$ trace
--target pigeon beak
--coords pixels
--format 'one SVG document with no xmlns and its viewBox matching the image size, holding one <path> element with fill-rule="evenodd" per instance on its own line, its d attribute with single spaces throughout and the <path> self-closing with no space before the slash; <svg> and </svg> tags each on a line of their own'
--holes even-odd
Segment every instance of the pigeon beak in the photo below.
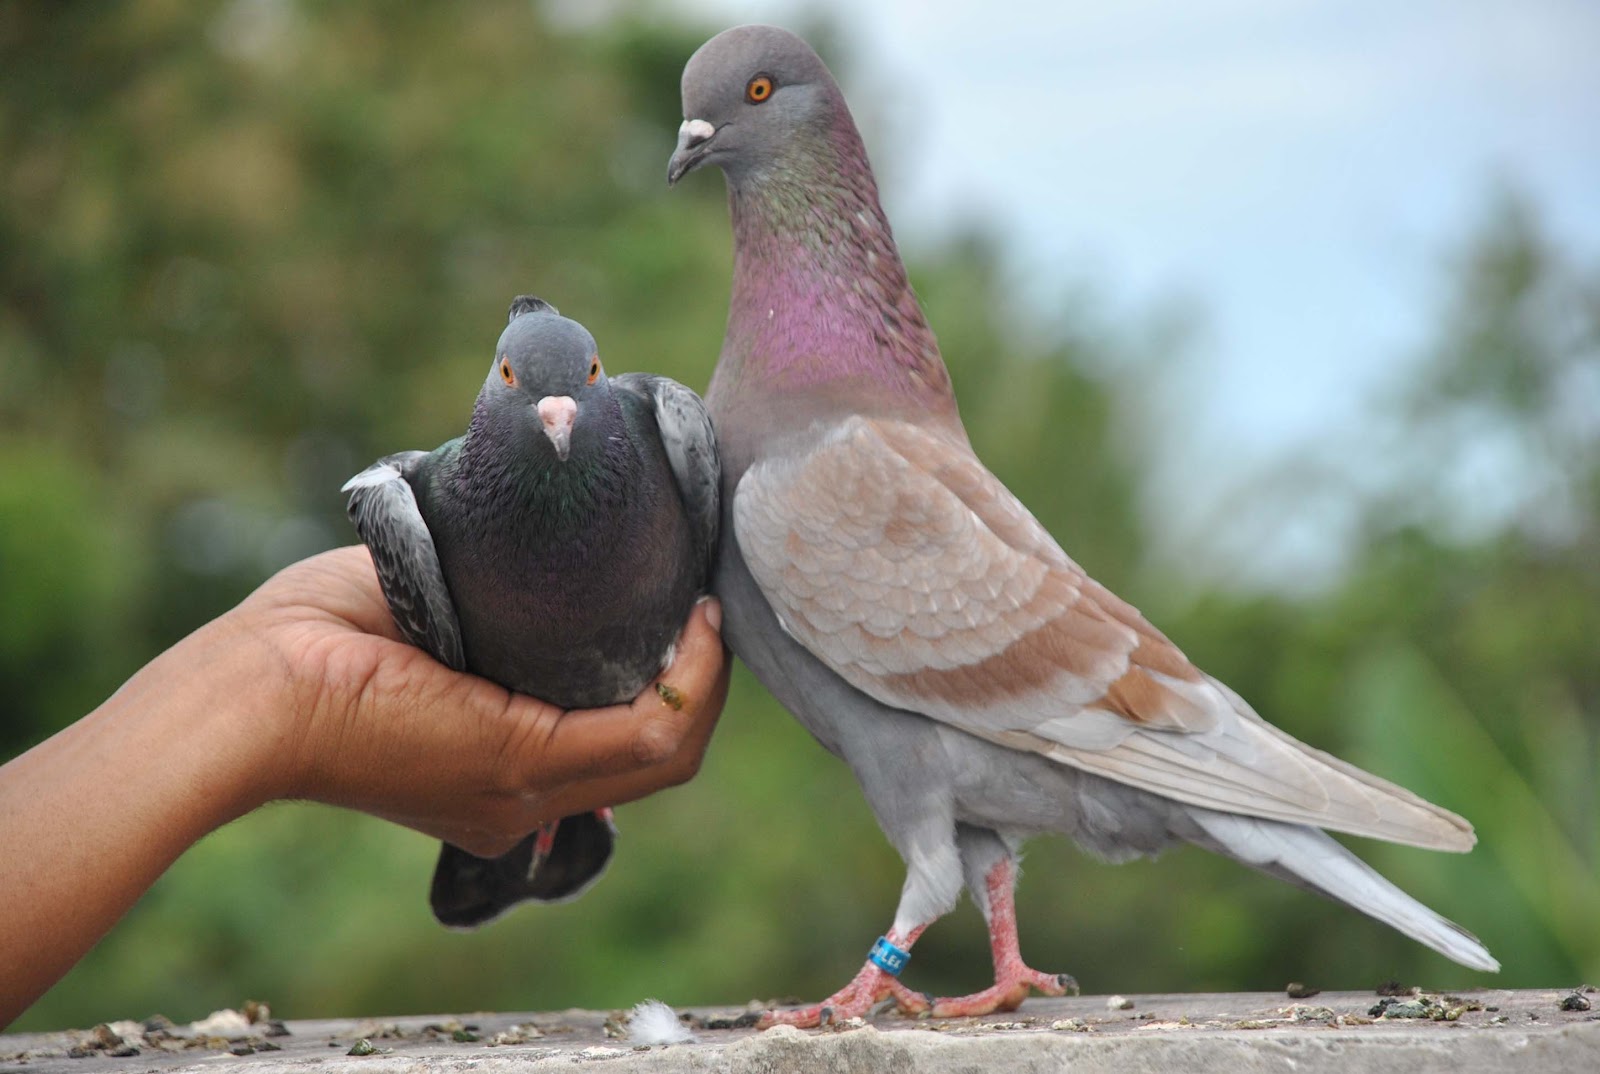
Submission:
<svg viewBox="0 0 1600 1074">
<path fill-rule="evenodd" d="M 695 169 L 711 151 L 709 143 L 718 130 L 708 122 L 700 119 L 687 119 L 680 126 L 677 147 L 670 160 L 667 175 L 668 186 L 672 186 L 687 173 Z"/>
<path fill-rule="evenodd" d="M 569 396 L 546 396 L 538 401 L 536 406 L 545 434 L 553 445 L 559 459 L 564 462 L 569 457 L 571 436 L 577 408 L 575 401 Z"/>
</svg>

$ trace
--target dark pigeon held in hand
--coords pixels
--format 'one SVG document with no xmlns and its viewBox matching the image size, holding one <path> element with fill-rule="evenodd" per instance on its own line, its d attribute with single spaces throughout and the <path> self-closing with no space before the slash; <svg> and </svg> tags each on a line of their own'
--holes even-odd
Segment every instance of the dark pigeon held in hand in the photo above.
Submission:
<svg viewBox="0 0 1600 1074">
<path fill-rule="evenodd" d="M 705 592 L 718 541 L 718 456 L 704 404 L 694 392 L 667 378 L 636 373 L 607 377 L 591 333 L 539 299 L 517 297 L 465 435 L 430 452 L 412 451 L 386 456 L 347 482 L 349 516 L 373 557 L 379 580 L 402 636 L 443 663 L 568 710 L 629 702 L 663 669 L 696 600 Z M 609 809 L 549 822 L 503 857 L 485 860 L 443 844 L 429 896 L 438 921 L 453 928 L 482 925 L 523 900 L 554 901 L 576 896 L 597 878 L 610 858 L 615 833 Z"/>
<path fill-rule="evenodd" d="M 810 1025 L 862 1015 L 889 996 L 905 1011 L 967 1016 L 1016 1007 L 1032 988 L 1056 996 L 1075 986 L 1070 977 L 1031 970 L 1019 953 L 1013 897 L 1018 846 L 1032 833 L 1063 832 L 1106 860 L 1127 860 L 1185 840 L 1356 908 L 1468 967 L 1492 972 L 1499 965 L 1475 938 L 1399 890 L 1322 831 L 1328 829 L 1438 850 L 1467 851 L 1476 839 L 1464 819 L 1300 742 L 1264 721 L 1240 696 L 1196 667 L 1137 611 L 1091 579 L 971 451 L 937 343 L 906 277 L 859 133 L 834 78 L 807 43 L 782 29 L 746 25 L 718 35 L 693 54 L 682 76 L 683 117 L 668 183 L 705 164 L 721 167 L 727 182 L 735 246 L 727 334 L 708 395 L 723 463 L 723 539 L 714 587 L 724 606 L 724 636 L 733 650 L 821 744 L 851 766 L 885 833 L 907 863 L 907 876 L 896 916 L 855 979 L 819 1006 L 769 1013 L 764 1021 Z M 897 980 L 918 935 L 956 904 L 964 883 L 989 923 L 996 984 L 971 996 L 933 1001 Z"/>
</svg>

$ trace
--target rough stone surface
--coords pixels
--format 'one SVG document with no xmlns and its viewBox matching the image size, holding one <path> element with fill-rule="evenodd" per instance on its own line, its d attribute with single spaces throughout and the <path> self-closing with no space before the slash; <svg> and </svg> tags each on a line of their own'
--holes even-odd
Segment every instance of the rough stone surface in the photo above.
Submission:
<svg viewBox="0 0 1600 1074">
<path fill-rule="evenodd" d="M 1509 1071 L 1600 1072 L 1600 1012 L 1562 1009 L 1569 989 L 1405 995 L 1388 1001 L 1402 1016 L 1373 1017 L 1369 1012 L 1382 1001 L 1372 993 L 1321 993 L 1313 1002 L 1293 1001 L 1283 994 L 1133 995 L 1131 1009 L 1109 1010 L 1104 996 L 1030 1000 L 1017 1012 L 980 1019 L 913 1020 L 884 1011 L 862 1027 L 815 1030 L 707 1027 L 736 1021 L 744 1008 L 688 1011 L 698 1042 L 638 1049 L 627 1043 L 622 1012 L 571 1011 L 529 1014 L 485 1014 L 273 1023 L 257 1019 L 235 1037 L 199 1034 L 157 1018 L 57 1033 L 0 1036 L 0 1074 L 127 1074 L 226 1071 L 239 1074 L 516 1074 L 601 1066 L 607 1072 L 665 1071 L 781 1074 L 822 1070 L 900 1074 L 989 1071 L 1156 1072 L 1342 1072 L 1356 1068 L 1459 1074 Z"/>
</svg>

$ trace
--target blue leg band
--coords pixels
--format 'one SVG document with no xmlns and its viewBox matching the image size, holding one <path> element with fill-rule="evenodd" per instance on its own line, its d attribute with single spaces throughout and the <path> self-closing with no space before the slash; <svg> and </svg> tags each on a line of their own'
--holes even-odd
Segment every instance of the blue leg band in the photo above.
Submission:
<svg viewBox="0 0 1600 1074">
<path fill-rule="evenodd" d="M 910 959 L 910 952 L 897 947 L 885 937 L 879 937 L 870 950 L 868 956 L 869 961 L 892 976 L 898 977 Z"/>
</svg>

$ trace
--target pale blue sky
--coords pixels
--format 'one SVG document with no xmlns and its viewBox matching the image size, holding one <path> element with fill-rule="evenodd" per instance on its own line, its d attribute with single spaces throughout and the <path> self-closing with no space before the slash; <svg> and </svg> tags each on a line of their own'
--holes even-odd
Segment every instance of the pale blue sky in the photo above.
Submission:
<svg viewBox="0 0 1600 1074">
<path fill-rule="evenodd" d="M 916 0 L 672 0 L 668 5 L 723 25 L 762 20 L 792 25 L 806 10 L 827 10 L 849 41 L 846 95 L 877 119 L 868 128 L 890 216 L 908 247 L 932 240 L 953 221 L 984 220 L 1003 236 L 1030 300 L 1046 310 L 1064 289 L 1089 281 L 1113 310 L 1139 311 L 1172 296 L 1192 300 L 1204 315 L 1201 335 L 1154 404 L 1161 436 L 1154 501 L 1197 523 L 1302 443 L 1347 443 L 1360 455 L 1371 398 L 1427 337 L 1439 307 L 1443 256 L 1483 215 L 1497 181 L 1509 181 L 1533 196 L 1553 234 L 1585 261 L 1600 259 L 1600 4 L 1592 0 L 1128 0 L 1118 3 Z"/>
</svg>

